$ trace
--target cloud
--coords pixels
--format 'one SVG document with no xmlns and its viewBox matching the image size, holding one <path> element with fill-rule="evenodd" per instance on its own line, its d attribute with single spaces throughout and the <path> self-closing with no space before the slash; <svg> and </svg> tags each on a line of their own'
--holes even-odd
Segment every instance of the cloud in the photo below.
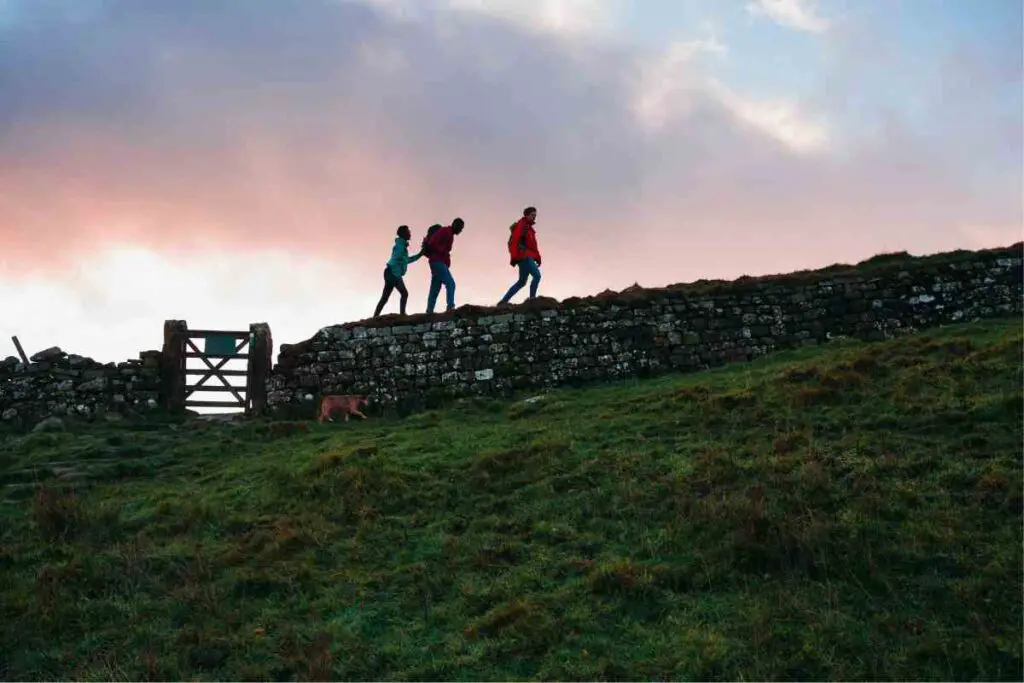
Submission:
<svg viewBox="0 0 1024 683">
<path fill-rule="evenodd" d="M 755 0 L 746 5 L 746 10 L 753 16 L 764 16 L 779 24 L 796 30 L 814 33 L 823 33 L 829 29 L 829 22 L 816 14 L 815 10 L 802 0 Z"/>
<path fill-rule="evenodd" d="M 85 256 L 58 281 L 40 274 L 12 283 L 0 282 L 0 297 L 4 311 L 0 358 L 14 352 L 6 340 L 16 333 L 29 354 L 55 344 L 70 352 L 87 355 L 103 361 L 120 361 L 135 356 L 140 351 L 161 346 L 163 319 L 185 319 L 193 329 L 246 329 L 250 323 L 270 320 L 277 345 L 312 336 L 325 320 L 364 318 L 368 314 L 362 301 L 378 283 L 364 283 L 327 260 L 270 253 L 199 255 L 187 264 L 146 249 L 112 246 Z M 333 296 L 332 292 L 346 292 L 344 297 Z"/>
<path fill-rule="evenodd" d="M 740 121 L 779 141 L 796 153 L 815 153 L 825 151 L 828 147 L 830 137 L 827 125 L 819 121 L 814 121 L 802 111 L 798 102 L 781 98 L 770 100 L 757 100 L 742 96 L 718 81 L 712 81 L 711 90 L 722 104 Z"/>
<path fill-rule="evenodd" d="M 661 53 L 655 55 L 640 63 L 633 102 L 633 111 L 642 125 L 653 131 L 660 131 L 670 120 L 690 111 L 695 99 L 707 95 L 694 62 L 700 57 L 707 54 L 722 56 L 727 53 L 727 48 L 713 35 L 708 38 L 673 42 Z"/>
<path fill-rule="evenodd" d="M 587 38 L 610 35 L 614 29 L 617 17 L 615 0 L 338 0 L 348 2 L 363 2 L 386 12 L 389 16 L 406 21 L 417 21 L 429 16 L 434 19 L 445 16 L 445 10 L 461 13 L 472 13 L 484 17 L 506 21 L 526 31 L 556 34 L 563 38 Z"/>
<path fill-rule="evenodd" d="M 580 35 L 607 34 L 611 28 L 614 21 L 614 14 L 612 6 L 607 0 L 447 0 L 447 5 L 452 8 L 473 10 L 497 17 L 510 20 L 521 26 L 529 28 L 537 28 L 561 34 Z"/>
<path fill-rule="evenodd" d="M 584 293 L 615 287 L 793 269 L 868 256 L 883 249 L 936 250 L 961 246 L 963 225 L 1015 225 L 1020 199 L 1003 185 L 975 188 L 971 181 L 988 160 L 947 145 L 958 135 L 972 135 L 973 149 L 996 150 L 1002 136 L 972 111 L 936 108 L 935 134 L 924 135 L 896 119 L 854 140 L 829 118 L 846 93 L 830 91 L 825 98 L 755 97 L 709 74 L 714 65 L 741 49 L 706 34 L 657 49 L 589 38 L 581 43 L 566 37 L 600 28 L 610 4 L 536 5 L 540 20 L 524 24 L 513 3 L 452 7 L 446 2 L 390 4 L 332 0 L 180 0 L 162 7 L 127 0 L 87 3 L 25 0 L 0 41 L 0 240 L 0 274 L 64 276 L 106 246 L 129 245 L 187 262 L 271 251 L 291 258 L 329 261 L 372 297 L 397 224 L 407 223 L 420 236 L 427 225 L 462 215 L 469 225 L 454 254 L 461 301 L 487 302 L 500 296 L 513 272 L 503 265 L 507 226 L 527 203 L 539 206 L 548 291 Z M 999 156 L 1003 177 L 1019 177 L 1019 167 Z"/>
</svg>

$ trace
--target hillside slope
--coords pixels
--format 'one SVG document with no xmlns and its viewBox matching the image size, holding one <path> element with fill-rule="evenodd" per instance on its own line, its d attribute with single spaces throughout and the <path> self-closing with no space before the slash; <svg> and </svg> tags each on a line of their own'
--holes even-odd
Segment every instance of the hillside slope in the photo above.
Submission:
<svg viewBox="0 0 1024 683">
<path fill-rule="evenodd" d="M 701 374 L 550 393 L 531 403 L 478 402 L 400 420 L 348 424 L 282 423 L 107 426 L 66 433 L 3 437 L 0 448 L 0 674 L 3 679 L 521 679 L 778 679 L 1019 680 L 1022 672 L 1022 332 L 1016 320 L 951 328 L 877 344 L 843 342 Z"/>
</svg>

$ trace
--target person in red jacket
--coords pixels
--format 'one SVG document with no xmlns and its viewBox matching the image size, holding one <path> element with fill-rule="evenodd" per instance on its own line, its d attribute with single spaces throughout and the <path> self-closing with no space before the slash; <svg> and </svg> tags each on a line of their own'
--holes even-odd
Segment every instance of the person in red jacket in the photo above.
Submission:
<svg viewBox="0 0 1024 683">
<path fill-rule="evenodd" d="M 523 217 L 511 227 L 511 233 L 509 241 L 510 265 L 519 267 L 519 276 L 517 282 L 513 284 L 499 302 L 499 306 L 507 304 L 514 295 L 525 286 L 528 278 L 530 278 L 529 299 L 535 299 L 541 278 L 540 266 L 542 260 L 538 245 L 534 226 L 536 221 L 537 211 L 535 207 L 529 207 L 523 210 Z"/>
<path fill-rule="evenodd" d="M 456 284 L 450 272 L 451 261 L 450 256 L 454 241 L 454 236 L 460 234 L 464 227 L 464 220 L 458 217 L 453 220 L 451 225 L 442 227 L 436 230 L 425 239 L 423 245 L 423 253 L 427 256 L 431 273 L 431 280 L 426 311 L 429 315 L 433 312 L 442 284 L 446 291 L 446 312 L 454 309 L 454 300 Z"/>
</svg>

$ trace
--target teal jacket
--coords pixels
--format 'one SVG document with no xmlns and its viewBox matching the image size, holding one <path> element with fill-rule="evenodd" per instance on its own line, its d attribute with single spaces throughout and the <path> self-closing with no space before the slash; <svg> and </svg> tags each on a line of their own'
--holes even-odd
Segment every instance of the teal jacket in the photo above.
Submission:
<svg viewBox="0 0 1024 683">
<path fill-rule="evenodd" d="M 402 278 L 406 273 L 409 264 L 421 258 L 421 254 L 410 257 L 408 251 L 408 242 L 400 237 L 396 237 L 391 256 L 386 265 L 396 277 Z"/>
</svg>

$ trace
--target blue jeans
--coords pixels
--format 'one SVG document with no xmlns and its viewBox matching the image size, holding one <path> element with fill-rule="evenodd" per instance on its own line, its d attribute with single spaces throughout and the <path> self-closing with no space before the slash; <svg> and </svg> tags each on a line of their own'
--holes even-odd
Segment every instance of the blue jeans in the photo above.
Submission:
<svg viewBox="0 0 1024 683">
<path fill-rule="evenodd" d="M 446 292 L 446 298 L 447 310 L 454 309 L 455 288 L 456 284 L 448 267 L 442 262 L 430 262 L 431 278 L 426 312 L 429 314 L 434 312 L 434 309 L 442 284 L 444 285 Z"/>
<path fill-rule="evenodd" d="M 518 266 L 519 270 L 519 278 L 506 293 L 499 303 L 504 304 L 508 302 L 517 292 L 525 286 L 528 277 L 531 277 L 530 288 L 530 298 L 532 299 L 536 297 L 541 275 L 538 264 L 531 258 L 527 258 L 519 262 Z"/>
</svg>

